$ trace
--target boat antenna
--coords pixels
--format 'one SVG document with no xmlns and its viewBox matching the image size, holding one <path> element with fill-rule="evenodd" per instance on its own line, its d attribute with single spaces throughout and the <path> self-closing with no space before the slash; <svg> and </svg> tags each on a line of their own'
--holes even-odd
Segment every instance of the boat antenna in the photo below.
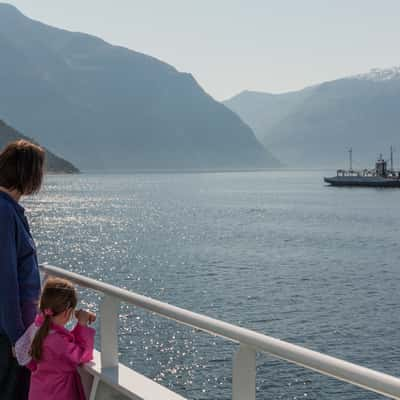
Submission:
<svg viewBox="0 0 400 400">
<path fill-rule="evenodd" d="M 350 148 L 349 151 L 349 157 L 350 167 L 350 171 L 352 171 L 352 148 Z"/>
</svg>

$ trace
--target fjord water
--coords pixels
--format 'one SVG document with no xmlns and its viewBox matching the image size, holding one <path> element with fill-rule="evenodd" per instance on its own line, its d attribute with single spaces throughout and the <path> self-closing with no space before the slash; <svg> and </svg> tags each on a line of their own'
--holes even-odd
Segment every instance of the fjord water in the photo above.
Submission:
<svg viewBox="0 0 400 400">
<path fill-rule="evenodd" d="M 42 193 L 34 199 L 25 201 L 41 260 L 201 313 L 250 328 L 276 337 L 391 374 L 400 375 L 400 315 L 399 311 L 400 257 L 399 235 L 400 217 L 400 189 L 334 188 L 323 185 L 322 176 L 330 173 L 319 171 L 263 171 L 259 172 L 91 175 L 67 176 L 48 176 Z M 230 399 L 232 354 L 238 347 L 224 340 L 201 333 L 124 304 L 121 309 L 120 332 L 121 361 L 191 399 Z M 377 399 L 382 397 L 261 354 L 257 359 L 257 399 Z M 97 310 L 99 296 L 88 291 L 82 291 L 83 304 Z"/>
</svg>

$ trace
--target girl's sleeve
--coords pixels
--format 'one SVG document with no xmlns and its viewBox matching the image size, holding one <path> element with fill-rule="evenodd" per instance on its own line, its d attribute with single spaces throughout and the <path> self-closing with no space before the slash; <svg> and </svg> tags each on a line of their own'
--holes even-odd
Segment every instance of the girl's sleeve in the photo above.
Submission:
<svg viewBox="0 0 400 400">
<path fill-rule="evenodd" d="M 39 328 L 36 324 L 32 323 L 23 335 L 19 338 L 15 344 L 15 352 L 18 363 L 23 366 L 28 365 L 32 360 L 30 353 L 31 346 L 34 338 Z"/>
<path fill-rule="evenodd" d="M 95 330 L 89 327 L 81 325 L 78 322 L 71 332 L 74 337 L 75 341 L 71 343 L 68 343 L 67 348 L 64 354 L 70 362 L 77 365 L 89 362 L 93 359 L 94 342 Z"/>
<path fill-rule="evenodd" d="M 9 211 L 4 206 L 0 210 L 0 273 L 1 277 L 0 282 L 0 304 L 3 304 L 0 308 L 0 324 L 4 330 L 13 346 L 17 340 L 24 332 L 25 328 L 21 313 L 18 275 L 17 268 L 17 259 L 16 236 L 15 220 Z"/>
</svg>

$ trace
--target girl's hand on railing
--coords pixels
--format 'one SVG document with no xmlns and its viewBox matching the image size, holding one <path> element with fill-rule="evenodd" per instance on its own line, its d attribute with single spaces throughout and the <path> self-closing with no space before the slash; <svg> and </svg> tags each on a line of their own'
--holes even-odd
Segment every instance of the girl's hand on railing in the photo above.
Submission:
<svg viewBox="0 0 400 400">
<path fill-rule="evenodd" d="M 75 311 L 75 316 L 78 321 L 79 324 L 84 325 L 85 325 L 93 323 L 96 319 L 96 314 L 92 312 L 80 309 Z"/>
</svg>

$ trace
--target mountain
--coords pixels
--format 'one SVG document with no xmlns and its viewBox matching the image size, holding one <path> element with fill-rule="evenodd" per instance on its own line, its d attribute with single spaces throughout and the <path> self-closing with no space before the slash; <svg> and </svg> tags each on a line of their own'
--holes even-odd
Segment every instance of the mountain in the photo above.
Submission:
<svg viewBox="0 0 400 400">
<path fill-rule="evenodd" d="M 295 92 L 290 92 L 282 94 L 275 94 L 252 91 L 244 91 L 237 95 L 223 102 L 229 108 L 240 116 L 253 130 L 259 140 L 263 141 L 266 133 L 271 128 L 287 116 L 309 96 L 312 91 L 311 87 L 306 90 Z"/>
<path fill-rule="evenodd" d="M 169 169 L 192 168 L 248 168 L 274 166 L 279 164 L 257 140 L 252 131 L 236 114 L 204 92 L 191 74 L 179 72 L 173 67 L 155 58 L 124 48 L 111 45 L 96 37 L 85 34 L 58 29 L 27 18 L 12 6 L 2 3 L 0 7 L 0 112 L 13 126 L 24 131 L 37 132 L 37 138 L 81 167 L 87 169 Z"/>
<path fill-rule="evenodd" d="M 347 149 L 353 146 L 355 167 L 372 167 L 377 156 L 381 152 L 387 157 L 391 143 L 400 150 L 400 67 L 395 67 L 390 69 L 375 69 L 365 74 L 361 74 L 327 82 L 295 92 L 274 95 L 258 93 L 242 93 L 224 103 L 232 109 L 246 122 L 255 129 L 258 137 L 282 162 L 295 167 L 340 167 L 347 166 Z"/>
<path fill-rule="evenodd" d="M 64 173 L 68 174 L 75 173 L 79 173 L 79 170 L 73 165 L 69 162 L 57 156 L 49 150 L 45 148 L 46 152 L 46 166 L 47 172 L 54 173 Z M 11 127 L 7 125 L 4 121 L 0 120 L 0 151 L 7 143 L 20 139 L 28 140 L 34 143 L 38 143 L 34 141 L 34 140 L 23 135 Z"/>
</svg>

